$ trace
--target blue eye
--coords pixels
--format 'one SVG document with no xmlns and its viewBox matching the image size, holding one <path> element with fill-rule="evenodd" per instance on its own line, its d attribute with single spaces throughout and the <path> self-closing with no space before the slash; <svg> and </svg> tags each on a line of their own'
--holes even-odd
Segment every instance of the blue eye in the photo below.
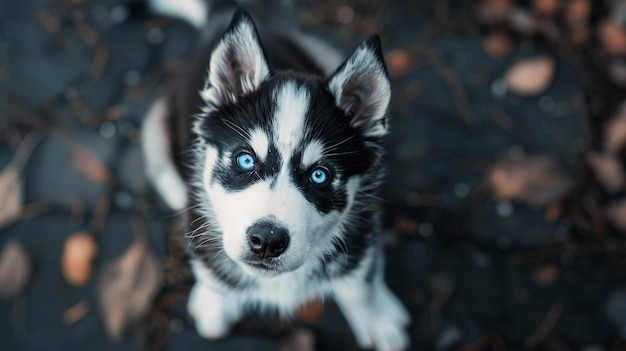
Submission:
<svg viewBox="0 0 626 351">
<path fill-rule="evenodd" d="M 239 168 L 240 168 L 247 171 L 252 170 L 255 166 L 254 157 L 250 154 L 245 152 L 240 154 L 236 157 L 236 162 Z"/>
<path fill-rule="evenodd" d="M 312 183 L 316 185 L 321 185 L 325 184 L 328 180 L 329 179 L 329 175 L 328 171 L 322 168 L 318 168 L 314 169 L 309 178 Z"/>
</svg>

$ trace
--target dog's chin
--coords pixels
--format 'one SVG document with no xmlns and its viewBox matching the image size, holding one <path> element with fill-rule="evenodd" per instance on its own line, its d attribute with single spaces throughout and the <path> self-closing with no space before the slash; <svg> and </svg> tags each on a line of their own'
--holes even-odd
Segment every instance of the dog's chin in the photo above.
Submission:
<svg viewBox="0 0 626 351">
<path fill-rule="evenodd" d="M 298 268 L 300 266 L 293 268 L 287 267 L 277 262 L 269 262 L 249 260 L 244 259 L 238 262 L 243 271 L 250 275 L 257 276 L 265 277 L 269 278 L 278 276 L 284 273 L 290 272 Z"/>
</svg>

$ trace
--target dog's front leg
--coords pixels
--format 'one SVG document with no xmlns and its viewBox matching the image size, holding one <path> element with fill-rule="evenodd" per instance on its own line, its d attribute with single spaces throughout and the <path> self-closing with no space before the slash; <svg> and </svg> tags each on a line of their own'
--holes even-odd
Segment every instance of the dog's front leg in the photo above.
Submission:
<svg viewBox="0 0 626 351">
<path fill-rule="evenodd" d="M 408 348 L 409 340 L 405 328 L 409 320 L 409 315 L 401 303 L 387 287 L 381 274 L 370 281 L 360 278 L 345 279 L 334 286 L 334 295 L 337 302 L 348 322 L 359 345 L 364 348 L 374 348 L 381 351 L 402 350 Z"/>
<path fill-rule="evenodd" d="M 191 290 L 187 306 L 188 312 L 195 320 L 196 328 L 199 334 L 204 337 L 210 339 L 216 339 L 224 336 L 229 332 L 231 325 L 239 319 L 241 315 L 241 309 L 233 298 L 230 298 L 226 295 L 214 290 L 197 281 Z"/>
</svg>

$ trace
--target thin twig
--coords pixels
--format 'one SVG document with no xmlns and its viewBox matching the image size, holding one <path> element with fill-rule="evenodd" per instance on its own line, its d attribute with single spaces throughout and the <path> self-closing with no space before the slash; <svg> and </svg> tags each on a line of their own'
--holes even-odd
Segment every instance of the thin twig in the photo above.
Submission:
<svg viewBox="0 0 626 351">
<path fill-rule="evenodd" d="M 462 82 L 454 70 L 446 64 L 439 54 L 431 50 L 426 50 L 426 54 L 443 79 L 444 79 L 450 88 L 459 114 L 466 127 L 472 130 L 479 128 L 481 124 L 479 119 L 474 112 L 472 108 Z"/>
<path fill-rule="evenodd" d="M 526 338 L 525 343 L 526 347 L 530 349 L 534 349 L 540 342 L 546 338 L 553 329 L 556 324 L 561 316 L 563 311 L 563 307 L 559 304 L 556 304 L 551 307 L 546 316 L 538 328 L 530 335 Z"/>
</svg>

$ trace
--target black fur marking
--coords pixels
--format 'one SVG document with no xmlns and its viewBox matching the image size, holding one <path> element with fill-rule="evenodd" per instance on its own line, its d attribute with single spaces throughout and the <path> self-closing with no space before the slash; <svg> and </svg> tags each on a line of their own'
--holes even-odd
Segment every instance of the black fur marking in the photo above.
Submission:
<svg viewBox="0 0 626 351">
<path fill-rule="evenodd" d="M 368 249 L 374 245 L 378 239 L 380 234 L 375 220 L 372 219 L 374 215 L 374 211 L 368 210 L 354 215 L 358 217 L 354 226 L 346 226 L 346 230 L 343 234 L 343 242 L 336 242 L 331 253 L 325 255 L 321 260 L 321 268 L 312 274 L 317 277 L 339 277 L 350 273 L 359 266 L 366 254 Z"/>
</svg>

